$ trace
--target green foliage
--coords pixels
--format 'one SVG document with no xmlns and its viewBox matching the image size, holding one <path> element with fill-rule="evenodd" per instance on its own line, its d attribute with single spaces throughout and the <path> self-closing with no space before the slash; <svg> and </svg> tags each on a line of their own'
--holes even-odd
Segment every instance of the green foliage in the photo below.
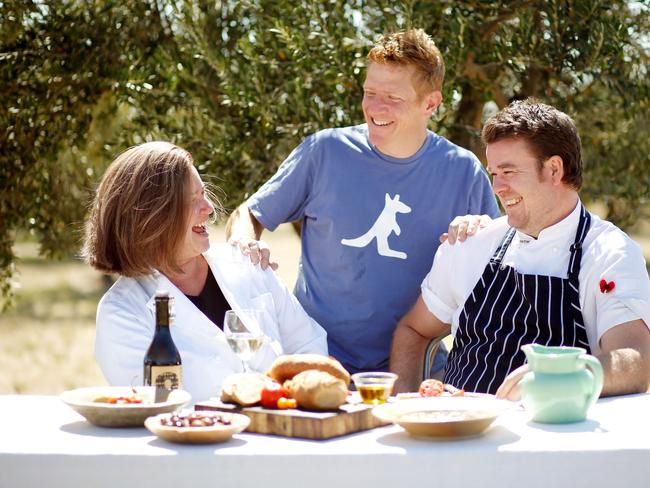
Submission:
<svg viewBox="0 0 650 488">
<path fill-rule="evenodd" d="M 144 0 L 79 2 L 14 0 L 0 3 L 0 89 L 2 93 L 0 147 L 0 283 L 6 294 L 14 258 L 10 248 L 19 229 L 34 232 L 46 255 L 57 256 L 77 247 L 88 192 L 112 157 L 129 145 L 152 139 L 168 139 L 191 150 L 202 172 L 223 188 L 225 207 L 232 209 L 263 183 L 304 136 L 322 128 L 362 123 L 360 104 L 366 52 L 379 33 L 412 26 L 423 27 L 438 43 L 448 64 L 443 103 L 431 127 L 482 156 L 478 135 L 484 117 L 513 99 L 533 95 L 575 116 L 584 141 L 587 176 L 582 198 L 603 198 L 615 223 L 631 225 L 650 194 L 647 67 L 650 8 L 648 1 L 606 0 L 519 0 L 510 2 L 456 1 L 308 0 L 299 2 L 284 0 Z"/>
<path fill-rule="evenodd" d="M 138 78 L 142 64 L 158 45 L 159 16 L 139 1 L 131 1 L 118 6 L 113 2 L 40 2 L 20 0 L 0 3 L 1 32 L 0 69 L 0 84 L 3 102 L 0 107 L 0 286 L 3 296 L 8 297 L 14 257 L 12 246 L 18 231 L 27 230 L 40 241 L 42 254 L 49 257 L 59 257 L 77 247 L 93 172 L 84 153 L 90 125 L 103 97 L 120 92 L 127 98 L 131 78 Z"/>
<path fill-rule="evenodd" d="M 166 70 L 157 91 L 174 94 L 174 99 L 161 99 L 153 90 L 138 99 L 141 116 L 132 121 L 132 130 L 124 133 L 135 135 L 127 142 L 137 142 L 139 138 L 168 137 L 191 150 L 203 171 L 214 175 L 225 193 L 226 207 L 232 208 L 270 176 L 293 147 L 308 134 L 322 128 L 361 122 L 360 95 L 365 63 L 364 54 L 371 40 L 361 36 L 352 19 L 351 2 L 337 1 L 295 2 L 263 0 L 256 2 L 180 2 L 168 15 L 174 30 L 174 46 L 157 52 L 158 64 Z"/>
<path fill-rule="evenodd" d="M 421 25 L 445 46 L 444 55 L 448 63 L 447 89 L 452 90 L 457 100 L 445 114 L 444 124 L 451 139 L 483 156 L 479 137 L 481 123 L 493 102 L 502 107 L 511 100 L 533 96 L 565 111 L 575 118 L 583 139 L 586 175 L 582 198 L 605 200 L 608 210 L 608 218 L 622 227 L 629 227 L 642 216 L 641 211 L 650 194 L 650 140 L 647 135 L 650 124 L 650 89 L 647 82 L 650 48 L 650 2 L 586 0 L 440 3 L 435 16 L 425 2 L 418 3 L 412 14 L 413 25 Z"/>
</svg>

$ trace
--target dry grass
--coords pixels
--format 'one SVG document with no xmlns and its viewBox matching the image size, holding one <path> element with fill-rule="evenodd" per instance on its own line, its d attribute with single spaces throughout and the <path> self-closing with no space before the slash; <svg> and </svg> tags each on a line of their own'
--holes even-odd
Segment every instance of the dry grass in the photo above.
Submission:
<svg viewBox="0 0 650 488">
<path fill-rule="evenodd" d="M 55 393 L 80 385 L 105 384 L 93 357 L 94 316 L 96 304 L 103 290 L 102 277 L 78 261 L 48 262 L 35 257 L 36 249 L 34 245 L 22 244 L 17 249 L 21 257 L 19 264 L 21 287 L 16 294 L 16 307 L 3 315 L 0 321 L 0 393 Z"/>
<path fill-rule="evenodd" d="M 17 292 L 15 309 L 0 316 L 0 394 L 14 393 L 57 394 L 67 389 L 84 386 L 106 384 L 104 379 L 94 360 L 94 321 L 96 305 L 106 286 L 101 275 L 78 261 L 51 262 L 38 258 L 36 245 L 31 244 L 21 244 L 16 248 L 20 259 L 18 265 L 21 287 Z M 276 232 L 264 234 L 280 266 L 279 275 L 292 288 L 297 272 L 297 260 L 299 252 L 299 241 L 289 226 L 281 226 Z M 646 260 L 650 263 L 650 224 L 642 223 L 633 237 L 643 245 L 646 252 Z M 214 228 L 211 232 L 214 243 L 223 239 L 223 228 Z"/>
</svg>

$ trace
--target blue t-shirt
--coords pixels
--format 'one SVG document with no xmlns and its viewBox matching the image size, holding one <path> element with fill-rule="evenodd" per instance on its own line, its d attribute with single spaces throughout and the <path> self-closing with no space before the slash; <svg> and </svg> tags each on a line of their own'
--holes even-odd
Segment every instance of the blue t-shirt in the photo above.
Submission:
<svg viewBox="0 0 650 488">
<path fill-rule="evenodd" d="M 397 322 L 414 304 L 420 293 L 420 284 L 431 267 L 441 233 L 445 232 L 455 216 L 469 214 L 488 214 L 494 218 L 500 215 L 487 175 L 474 154 L 431 132 L 418 152 L 409 158 L 397 159 L 383 154 L 368 141 L 367 125 L 323 130 L 309 137 L 291 153 L 278 170 L 246 203 L 263 227 L 273 231 L 280 223 L 302 220 L 302 251 L 299 273 L 294 293 L 308 314 L 327 330 L 329 350 L 350 372 L 387 369 L 391 342 Z"/>
</svg>

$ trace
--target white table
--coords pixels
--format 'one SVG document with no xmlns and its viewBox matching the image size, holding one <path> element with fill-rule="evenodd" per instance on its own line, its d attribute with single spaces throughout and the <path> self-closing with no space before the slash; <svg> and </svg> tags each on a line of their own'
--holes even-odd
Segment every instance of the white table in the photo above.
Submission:
<svg viewBox="0 0 650 488">
<path fill-rule="evenodd" d="M 105 429 L 92 426 L 54 396 L 0 396 L 0 488 L 111 487 L 224 487 L 341 488 L 349 486 L 406 488 L 414 486 L 439 487 L 549 487 L 650 486 L 650 395 L 637 395 L 600 400 L 592 409 L 588 421 L 566 425 L 543 425 L 530 422 L 524 410 L 513 411 L 498 419 L 482 437 L 453 441 L 415 440 L 395 425 L 323 441 L 302 440 L 242 433 L 226 443 L 203 446 L 171 444 L 157 438 L 144 429 Z"/>
</svg>

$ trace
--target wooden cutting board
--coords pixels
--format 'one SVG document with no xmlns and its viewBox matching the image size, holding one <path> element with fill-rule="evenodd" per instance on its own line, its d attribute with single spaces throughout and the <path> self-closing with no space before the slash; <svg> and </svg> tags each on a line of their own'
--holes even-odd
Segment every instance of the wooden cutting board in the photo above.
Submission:
<svg viewBox="0 0 650 488">
<path fill-rule="evenodd" d="M 196 404 L 194 410 L 212 410 L 246 414 L 251 419 L 251 423 L 246 430 L 253 433 L 270 434 L 289 437 L 313 439 L 326 439 L 381 426 L 387 424 L 372 415 L 372 406 L 363 404 L 345 404 L 336 411 L 324 412 L 307 411 L 295 409 L 282 410 L 266 409 L 262 407 L 241 407 L 214 399 Z"/>
</svg>

